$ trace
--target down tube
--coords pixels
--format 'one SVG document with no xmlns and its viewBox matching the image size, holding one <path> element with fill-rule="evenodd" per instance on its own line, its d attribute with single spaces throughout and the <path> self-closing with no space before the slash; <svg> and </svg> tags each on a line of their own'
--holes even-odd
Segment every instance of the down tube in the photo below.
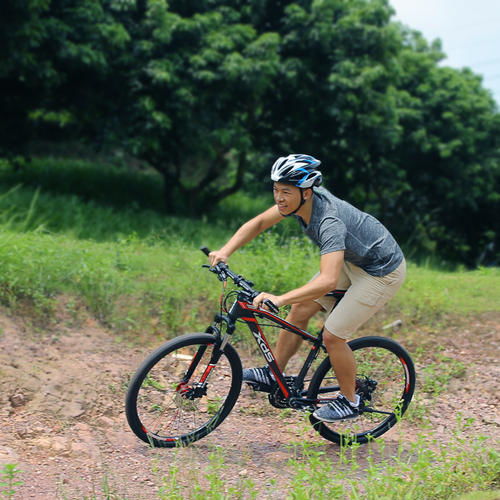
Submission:
<svg viewBox="0 0 500 500">
<path fill-rule="evenodd" d="M 242 317 L 242 318 L 248 325 L 256 341 L 268 364 L 270 369 L 274 376 L 284 396 L 288 398 L 290 394 L 281 372 L 267 340 L 260 326 L 252 313 L 252 316 Z"/>
</svg>

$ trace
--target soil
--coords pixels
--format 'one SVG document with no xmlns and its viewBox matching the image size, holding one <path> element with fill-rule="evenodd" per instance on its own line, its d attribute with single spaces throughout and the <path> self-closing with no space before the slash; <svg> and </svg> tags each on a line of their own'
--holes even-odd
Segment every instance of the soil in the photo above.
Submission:
<svg viewBox="0 0 500 500">
<path fill-rule="evenodd" d="M 224 465 L 218 469 L 223 479 L 236 488 L 246 480 L 252 480 L 261 497 L 285 499 L 294 470 L 288 463 L 290 458 L 300 459 L 302 451 L 293 444 L 312 441 L 340 467 L 338 446 L 324 440 L 312 430 L 305 418 L 292 412 L 283 412 L 268 405 L 265 395 L 244 388 L 234 410 L 220 427 L 204 439 L 184 449 L 152 449 L 136 438 L 128 428 L 124 414 L 124 393 L 129 377 L 155 344 L 139 347 L 118 339 L 116 333 L 108 331 L 90 317 L 77 326 L 63 317 L 49 328 L 36 327 L 4 309 L 0 313 L 0 470 L 6 464 L 16 464 L 22 472 L 17 477 L 23 484 L 17 487 L 14 498 L 39 500 L 97 498 L 156 499 L 160 491 L 169 499 L 163 477 L 177 485 L 180 495 L 196 483 L 207 484 L 206 475 L 219 449 Z M 428 346 L 439 344 L 445 347 L 443 354 L 464 363 L 466 367 L 464 375 L 453 380 L 440 398 L 416 400 L 426 412 L 427 430 L 432 429 L 432 438 L 440 441 L 453 439 L 455 416 L 459 411 L 465 418 L 474 418 L 465 431 L 472 435 L 485 435 L 497 442 L 500 435 L 500 421 L 498 410 L 500 368 L 497 363 L 500 334 L 500 313 L 488 313 L 435 332 L 415 330 L 415 339 L 424 334 Z M 401 441 L 411 443 L 422 430 L 417 418 L 401 422 L 385 436 L 383 449 L 375 452 L 390 454 L 397 449 Z M 360 460 L 368 454 L 369 446 L 358 450 Z M 250 362 L 248 357 L 242 356 L 244 364 Z"/>
</svg>

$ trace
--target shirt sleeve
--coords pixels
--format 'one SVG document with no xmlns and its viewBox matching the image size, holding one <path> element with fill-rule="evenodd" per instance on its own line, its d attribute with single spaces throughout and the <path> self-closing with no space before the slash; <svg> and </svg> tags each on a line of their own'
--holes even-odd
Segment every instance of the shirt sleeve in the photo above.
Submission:
<svg viewBox="0 0 500 500">
<path fill-rule="evenodd" d="M 321 255 L 337 251 L 346 250 L 345 242 L 347 231 L 345 224 L 340 219 L 333 217 L 328 217 L 322 220 L 318 228 L 318 236 L 320 251 Z"/>
</svg>

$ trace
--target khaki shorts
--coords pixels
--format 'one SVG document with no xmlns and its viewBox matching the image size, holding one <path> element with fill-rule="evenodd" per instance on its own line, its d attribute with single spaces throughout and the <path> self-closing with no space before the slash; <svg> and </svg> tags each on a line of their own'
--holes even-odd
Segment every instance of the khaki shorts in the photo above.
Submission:
<svg viewBox="0 0 500 500">
<path fill-rule="evenodd" d="M 337 307 L 333 308 L 337 299 L 329 296 L 325 296 L 315 300 L 329 314 L 325 322 L 325 329 L 336 336 L 347 339 L 363 324 L 387 303 L 395 294 L 404 282 L 406 274 L 406 263 L 404 259 L 398 268 L 385 276 L 380 277 L 372 276 L 362 269 L 345 261 L 337 283 L 337 289 L 347 291 Z"/>
</svg>

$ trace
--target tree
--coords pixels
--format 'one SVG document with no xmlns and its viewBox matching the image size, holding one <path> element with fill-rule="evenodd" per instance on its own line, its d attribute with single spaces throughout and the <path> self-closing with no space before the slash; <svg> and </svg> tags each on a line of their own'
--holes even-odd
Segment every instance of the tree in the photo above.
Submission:
<svg viewBox="0 0 500 500">
<path fill-rule="evenodd" d="M 254 139 L 259 122 L 267 110 L 260 98 L 273 84 L 279 65 L 279 37 L 273 33 L 259 33 L 250 25 L 242 22 L 241 14 L 229 5 L 233 2 L 197 2 L 197 9 L 193 12 L 189 7 L 192 3 L 174 2 L 171 8 L 164 0 L 147 2 L 147 7 L 136 22 L 133 30 L 135 37 L 129 49 L 135 54 L 127 135 L 127 143 L 134 155 L 144 159 L 165 177 L 165 197 L 168 211 L 198 214 L 240 188 L 255 149 Z"/>
<path fill-rule="evenodd" d="M 2 52 L 0 62 L 0 83 L 4 91 L 0 97 L 0 103 L 4 112 L 3 126 L 0 135 L 0 148 L 12 154 L 23 153 L 28 142 L 35 139 L 56 139 L 75 137 L 93 140 L 100 136 L 108 121 L 115 117 L 121 85 L 112 85 L 110 70 L 119 64 L 121 52 L 129 38 L 128 34 L 121 24 L 116 22 L 99 0 L 27 0 L 23 2 L 9 0 L 3 4 L 3 12 L 0 21 L 0 45 Z"/>
<path fill-rule="evenodd" d="M 338 194 L 382 219 L 413 254 L 432 251 L 448 259 L 476 264 L 486 248 L 498 243 L 495 219 L 498 212 L 499 170 L 500 166 L 498 125 L 500 117 L 491 95 L 481 87 L 481 80 L 469 70 L 458 70 L 438 66 L 443 55 L 439 42 L 427 43 L 420 34 L 391 21 L 392 10 L 384 0 L 365 1 L 317 0 L 309 8 L 291 4 L 284 11 L 281 51 L 282 62 L 274 95 L 275 103 L 270 117 L 269 138 L 277 153 L 295 151 L 315 154 L 323 160 L 328 185 Z"/>
<path fill-rule="evenodd" d="M 500 117 L 493 98 L 482 86 L 481 78 L 468 69 L 458 70 L 436 65 L 424 40 L 417 33 L 409 34 L 408 44 L 400 56 L 402 71 L 400 86 L 408 93 L 405 102 L 405 112 L 401 117 L 401 124 L 405 132 L 395 154 L 401 164 L 409 189 L 397 199 L 400 213 L 412 213 L 413 224 L 400 229 L 403 236 L 418 248 L 423 246 L 450 260 L 466 262 L 470 266 L 480 263 L 487 253 L 492 258 L 494 245 L 498 246 L 499 233 L 495 233 L 500 205 Z"/>
<path fill-rule="evenodd" d="M 456 70 L 440 66 L 443 55 L 439 42 L 428 43 L 421 35 L 391 20 L 393 11 L 385 0 L 111 0 L 7 0 L 0 23 L 0 84 L 9 91 L 0 96 L 5 117 L 0 135 L 0 148 L 18 154 L 32 138 L 85 140 L 100 148 L 119 148 L 150 164 L 164 177 L 166 210 L 194 215 L 204 213 L 251 180 L 253 184 L 267 177 L 274 157 L 292 152 L 310 153 L 322 159 L 328 188 L 362 208 L 380 217 L 414 252 L 431 251 L 471 264 L 483 261 L 488 248 L 498 244 L 500 117 L 494 101 L 471 70 Z"/>
</svg>

